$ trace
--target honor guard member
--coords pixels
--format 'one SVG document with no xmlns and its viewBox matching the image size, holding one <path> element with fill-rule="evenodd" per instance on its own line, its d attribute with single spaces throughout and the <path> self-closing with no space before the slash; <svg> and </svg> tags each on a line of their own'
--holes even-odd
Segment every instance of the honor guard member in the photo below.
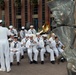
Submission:
<svg viewBox="0 0 76 75">
<path fill-rule="evenodd" d="M 14 34 L 11 34 L 9 39 L 7 39 L 13 41 L 14 39 Z"/>
<path fill-rule="evenodd" d="M 33 25 L 31 25 L 29 31 L 28 29 L 28 34 L 36 34 L 36 30 L 35 30 Z"/>
<path fill-rule="evenodd" d="M 13 64 L 13 60 L 14 60 L 13 56 L 16 55 L 17 63 L 18 66 L 20 63 L 20 56 L 21 44 L 18 40 L 18 36 L 14 36 L 14 39 L 10 46 L 10 63 L 11 67 Z"/>
<path fill-rule="evenodd" d="M 24 52 L 28 51 L 27 50 L 26 45 L 27 40 L 28 42 L 29 36 L 27 33 L 25 36 L 26 37 L 22 39 L 21 42 L 21 55 L 23 59 L 24 57 Z"/>
<path fill-rule="evenodd" d="M 44 64 L 44 54 L 45 52 L 43 39 L 39 33 L 36 33 L 36 36 L 35 40 L 37 44 L 37 48 L 40 52 L 41 62 L 41 64 Z"/>
<path fill-rule="evenodd" d="M 9 54 L 10 56 L 9 51 L 9 46 L 8 37 L 6 36 L 11 35 L 9 31 L 6 27 L 2 27 L 2 20 L 0 20 L 0 54 L 1 66 L 0 71 L 5 71 L 10 72 L 11 68 L 10 67 L 10 59 Z"/>
<path fill-rule="evenodd" d="M 46 52 L 50 53 L 50 62 L 53 64 L 55 64 L 54 51 L 53 51 L 51 47 L 50 49 L 49 42 L 49 41 L 47 37 L 48 37 L 47 34 L 43 34 L 45 35 L 42 35 L 44 40 L 44 44 L 45 50 Z"/>
<path fill-rule="evenodd" d="M 11 24 L 9 27 L 9 31 L 16 36 L 18 35 L 18 33 L 16 29 L 14 29 L 14 28 Z"/>
<path fill-rule="evenodd" d="M 64 48 L 63 50 L 64 46 L 61 42 L 61 40 L 60 42 L 57 36 L 56 35 L 55 40 L 57 49 L 59 53 L 59 55 L 62 55 L 62 52 L 64 52 Z M 61 59 L 60 57 L 60 59 L 63 63 L 65 60 L 63 56 Z"/>
<path fill-rule="evenodd" d="M 38 55 L 38 51 L 36 46 L 36 42 L 34 41 L 33 36 L 34 35 L 30 34 L 29 39 L 26 44 L 27 52 L 30 60 L 30 64 L 34 63 L 37 64 L 38 62 L 37 61 Z M 34 58 L 32 58 L 33 56 L 33 52 L 34 54 Z"/>
<path fill-rule="evenodd" d="M 20 34 L 20 38 L 23 39 L 27 33 L 27 31 L 23 25 L 21 28 Z"/>
<path fill-rule="evenodd" d="M 53 50 L 57 58 L 59 55 L 56 45 L 55 38 L 56 35 L 53 33 L 52 32 L 50 39 L 49 40 L 50 46 Z"/>
<path fill-rule="evenodd" d="M 13 42 L 14 38 L 14 34 L 11 34 L 9 40 L 8 38 L 9 44 L 9 48 L 10 46 L 10 44 Z"/>
<path fill-rule="evenodd" d="M 60 55 L 64 50 L 61 48 L 65 46 L 61 43 L 61 40 L 60 42 L 57 36 L 55 38 L 56 46 L 59 52 Z"/>
</svg>

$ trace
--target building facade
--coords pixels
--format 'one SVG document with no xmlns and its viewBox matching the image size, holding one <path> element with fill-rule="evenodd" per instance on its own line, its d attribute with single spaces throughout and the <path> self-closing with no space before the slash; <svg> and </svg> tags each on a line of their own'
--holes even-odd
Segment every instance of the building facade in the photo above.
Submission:
<svg viewBox="0 0 76 75">
<path fill-rule="evenodd" d="M 20 0 L 21 5 L 18 7 L 15 2 L 15 0 L 4 0 L 5 2 L 5 8 L 3 11 L 0 7 L 0 19 L 3 19 L 5 24 L 5 26 L 9 27 L 7 26 L 12 25 L 18 29 L 22 28 L 20 27 L 22 26 L 26 26 L 24 27 L 29 28 L 29 25 L 32 24 L 33 24 L 36 30 L 38 30 L 39 27 L 40 29 L 45 22 L 49 22 L 51 24 L 53 18 L 49 9 L 47 5 L 47 1 L 49 0 L 38 0 L 38 4 L 36 5 L 33 4 L 29 1 L 31 0 Z"/>
</svg>

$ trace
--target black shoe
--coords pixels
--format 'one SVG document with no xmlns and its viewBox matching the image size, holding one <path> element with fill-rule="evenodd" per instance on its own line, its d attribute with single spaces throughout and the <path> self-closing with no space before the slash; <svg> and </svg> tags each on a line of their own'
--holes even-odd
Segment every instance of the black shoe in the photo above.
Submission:
<svg viewBox="0 0 76 75">
<path fill-rule="evenodd" d="M 44 64 L 44 61 L 41 61 L 41 64 Z"/>
<path fill-rule="evenodd" d="M 30 64 L 34 63 L 32 62 L 34 61 L 30 61 Z"/>
<path fill-rule="evenodd" d="M 11 62 L 10 65 L 11 66 L 14 64 Z"/>
<path fill-rule="evenodd" d="M 38 62 L 34 60 L 33 59 L 33 63 L 38 64 Z"/>
<path fill-rule="evenodd" d="M 52 64 L 55 64 L 55 61 L 51 61 Z"/>
<path fill-rule="evenodd" d="M 24 57 L 24 55 L 22 55 L 21 58 L 22 60 Z"/>
<path fill-rule="evenodd" d="M 20 65 L 20 62 L 17 62 L 17 65 Z"/>
<path fill-rule="evenodd" d="M 64 62 L 66 60 L 63 58 L 61 58 L 61 62 Z"/>
</svg>

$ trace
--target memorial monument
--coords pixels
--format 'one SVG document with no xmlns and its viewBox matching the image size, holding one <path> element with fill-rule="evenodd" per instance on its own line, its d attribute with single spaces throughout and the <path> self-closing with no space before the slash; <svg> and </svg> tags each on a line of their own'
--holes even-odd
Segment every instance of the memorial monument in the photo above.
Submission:
<svg viewBox="0 0 76 75">
<path fill-rule="evenodd" d="M 62 57 L 63 55 L 66 59 L 68 63 L 67 62 L 68 75 L 75 75 L 72 73 L 75 73 L 76 75 L 75 71 L 76 73 L 76 48 L 75 50 L 74 46 L 76 35 L 76 28 L 74 16 L 75 8 L 75 1 L 73 0 L 49 0 L 51 1 L 47 1 L 49 2 L 47 3 L 49 7 L 52 12 L 52 14 L 54 18 L 52 25 L 52 27 L 55 23 L 56 27 L 51 31 L 53 32 L 58 36 L 61 42 L 65 45 L 65 49 L 63 53 L 62 52 Z"/>
</svg>

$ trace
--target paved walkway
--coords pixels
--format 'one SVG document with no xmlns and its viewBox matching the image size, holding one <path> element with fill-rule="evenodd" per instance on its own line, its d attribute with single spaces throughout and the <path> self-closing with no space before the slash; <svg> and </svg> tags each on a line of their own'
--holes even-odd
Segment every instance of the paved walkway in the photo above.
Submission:
<svg viewBox="0 0 76 75">
<path fill-rule="evenodd" d="M 65 63 L 61 63 L 59 64 L 55 63 L 55 65 L 54 65 L 49 62 L 49 58 L 47 57 L 45 60 L 45 64 L 43 65 L 40 64 L 40 59 L 38 63 L 39 64 L 29 64 L 28 58 L 26 55 L 25 57 L 22 61 L 21 59 L 21 63 L 18 67 L 15 62 L 14 65 L 13 64 L 12 69 L 10 73 L 2 72 L 0 72 L 0 75 L 67 75 L 66 65 L 66 61 Z"/>
</svg>

